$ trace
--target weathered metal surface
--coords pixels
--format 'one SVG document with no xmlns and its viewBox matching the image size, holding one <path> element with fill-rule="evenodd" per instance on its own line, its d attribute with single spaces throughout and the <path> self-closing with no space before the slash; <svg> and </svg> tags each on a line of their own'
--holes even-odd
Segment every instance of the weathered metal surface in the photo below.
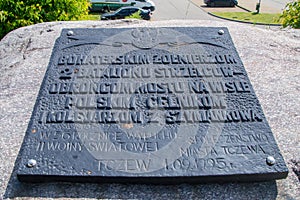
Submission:
<svg viewBox="0 0 300 200">
<path fill-rule="evenodd" d="M 187 182 L 236 181 L 259 181 L 286 178 L 288 171 L 242 63 L 226 28 L 177 27 L 173 28 L 96 29 L 64 29 L 56 42 L 44 80 L 39 93 L 20 153 L 17 172 L 20 181 L 50 181 L 137 182 L 172 183 Z"/>
</svg>

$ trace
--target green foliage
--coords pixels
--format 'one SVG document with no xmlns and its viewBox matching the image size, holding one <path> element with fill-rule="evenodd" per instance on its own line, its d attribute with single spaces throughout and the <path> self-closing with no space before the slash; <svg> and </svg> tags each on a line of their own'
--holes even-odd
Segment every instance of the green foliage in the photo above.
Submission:
<svg viewBox="0 0 300 200">
<path fill-rule="evenodd" d="M 280 15 L 280 19 L 283 25 L 283 27 L 285 27 L 289 26 L 293 28 L 300 28 L 300 0 L 296 0 L 296 1 L 291 2 L 287 4 L 281 16 Z"/>
<path fill-rule="evenodd" d="M 89 0 L 0 0 L 0 39 L 7 33 L 17 28 L 42 22 L 55 21 L 61 21 L 76 20 L 81 19 L 87 16 L 88 12 Z"/>
</svg>

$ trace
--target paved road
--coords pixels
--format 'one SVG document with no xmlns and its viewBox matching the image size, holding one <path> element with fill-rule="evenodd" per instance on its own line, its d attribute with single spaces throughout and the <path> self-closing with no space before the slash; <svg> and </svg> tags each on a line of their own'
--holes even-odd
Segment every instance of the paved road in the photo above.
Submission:
<svg viewBox="0 0 300 200">
<path fill-rule="evenodd" d="M 217 19 L 209 15 L 189 0 L 153 0 L 156 6 L 156 9 L 153 14 L 153 20 L 160 20 L 181 19 L 197 19 L 208 20 L 213 19 L 213 20 Z"/>
<path fill-rule="evenodd" d="M 286 4 L 292 0 L 260 0 L 261 6 L 260 12 L 263 13 L 281 13 L 285 7 Z M 256 4 L 260 1 L 258 0 L 238 0 L 239 4 L 239 5 L 252 11 L 256 11 Z"/>
<path fill-rule="evenodd" d="M 207 14 L 203 9 L 204 9 L 208 12 L 241 12 L 245 11 L 238 7 L 232 8 L 210 8 L 205 6 L 203 0 L 152 0 L 156 5 L 156 9 L 153 15 L 152 20 L 159 20 L 182 19 L 190 19 L 213 20 L 220 20 Z M 261 0 L 261 12 L 270 13 L 281 13 L 287 3 L 292 0 Z M 255 11 L 255 5 L 260 0 L 238 0 L 241 6 L 252 11 Z"/>
<path fill-rule="evenodd" d="M 282 11 L 287 3 L 293 1 L 291 0 L 261 0 L 261 6 L 264 6 L 269 7 L 273 9 L 277 9 L 281 11 Z M 254 0 L 253 0 L 251 1 L 256 1 Z"/>
<path fill-rule="evenodd" d="M 261 2 L 260 12 L 263 13 L 281 13 L 283 10 L 286 4 L 292 0 L 260 0 Z M 238 7 L 233 7 L 235 8 L 229 7 L 213 7 L 215 8 L 210 7 L 206 7 L 203 1 L 204 0 L 189 0 L 193 2 L 197 5 L 204 9 L 208 12 L 246 12 L 246 11 Z M 238 5 L 253 12 L 256 11 L 256 4 L 260 1 L 258 0 L 238 0 Z"/>
</svg>

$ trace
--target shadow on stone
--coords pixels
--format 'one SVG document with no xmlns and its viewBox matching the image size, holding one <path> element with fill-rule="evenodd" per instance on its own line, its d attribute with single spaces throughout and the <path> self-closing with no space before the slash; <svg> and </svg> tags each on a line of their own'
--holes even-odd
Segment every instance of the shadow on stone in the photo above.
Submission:
<svg viewBox="0 0 300 200">
<path fill-rule="evenodd" d="M 246 183 L 233 183 L 211 184 L 187 184 L 165 185 L 141 184 L 119 184 L 115 183 L 111 184 L 77 183 L 63 183 L 59 182 L 45 183 L 28 183 L 18 182 L 15 169 L 12 174 L 3 198 L 28 197 L 32 198 L 36 197 L 59 198 L 95 198 L 106 199 L 104 198 L 113 199 L 143 199 L 147 198 L 156 199 L 222 199 L 266 199 L 271 200 L 276 199 L 277 193 L 277 186 L 275 181 L 268 182 Z"/>
</svg>

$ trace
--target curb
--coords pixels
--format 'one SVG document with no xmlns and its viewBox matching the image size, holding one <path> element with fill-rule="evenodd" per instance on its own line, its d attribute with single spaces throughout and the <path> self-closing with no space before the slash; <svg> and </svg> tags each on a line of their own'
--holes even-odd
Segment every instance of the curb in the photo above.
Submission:
<svg viewBox="0 0 300 200">
<path fill-rule="evenodd" d="M 236 22 L 248 24 L 260 25 L 271 26 L 283 26 L 280 24 L 269 24 L 257 22 L 258 23 L 244 21 L 231 19 L 222 17 L 214 14 L 210 12 L 207 12 L 207 14 L 211 15 L 211 16 L 219 18 L 225 20 Z"/>
</svg>

